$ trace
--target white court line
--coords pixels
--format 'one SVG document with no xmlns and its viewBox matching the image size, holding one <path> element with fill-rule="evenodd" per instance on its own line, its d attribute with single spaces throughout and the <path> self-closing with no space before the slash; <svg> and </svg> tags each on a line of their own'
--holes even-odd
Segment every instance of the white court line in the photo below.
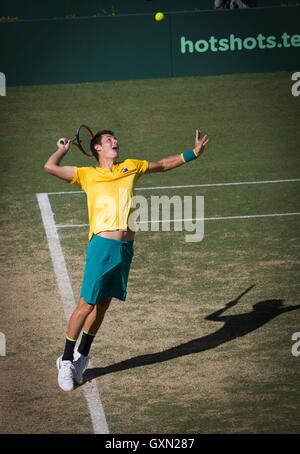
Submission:
<svg viewBox="0 0 300 454">
<path fill-rule="evenodd" d="M 56 277 L 58 288 L 62 299 L 64 311 L 66 318 L 68 321 L 75 307 L 75 301 L 73 291 L 67 269 L 57 230 L 50 202 L 47 193 L 39 193 L 37 196 L 39 206 L 48 242 L 50 252 Z M 83 385 L 83 390 L 87 403 L 92 422 L 93 428 L 95 434 L 108 434 L 109 431 L 105 415 L 97 386 L 94 382 L 89 382 Z"/>
<path fill-rule="evenodd" d="M 168 186 L 146 187 L 138 187 L 134 190 L 141 191 L 146 190 L 169 189 L 174 189 L 191 188 L 202 187 L 237 186 L 245 185 L 268 184 L 277 184 L 281 183 L 300 182 L 300 179 L 286 179 L 282 180 L 267 180 L 257 181 L 239 182 L 235 182 L 203 184 L 184 185 Z M 84 191 L 63 191 L 59 192 L 49 192 L 45 194 L 51 195 L 55 195 L 74 194 L 84 193 Z"/>
<path fill-rule="evenodd" d="M 300 212 L 295 212 L 291 213 L 282 213 L 260 214 L 251 215 L 231 216 L 226 216 L 222 217 L 222 216 L 217 217 L 197 218 L 175 219 L 147 221 L 141 221 L 137 224 L 155 224 L 159 223 L 180 222 L 206 221 L 211 221 L 241 219 L 252 219 L 257 218 L 276 217 L 295 216 L 299 216 Z M 88 227 L 90 224 L 57 224 L 56 227 L 59 228 L 77 228 Z"/>
</svg>

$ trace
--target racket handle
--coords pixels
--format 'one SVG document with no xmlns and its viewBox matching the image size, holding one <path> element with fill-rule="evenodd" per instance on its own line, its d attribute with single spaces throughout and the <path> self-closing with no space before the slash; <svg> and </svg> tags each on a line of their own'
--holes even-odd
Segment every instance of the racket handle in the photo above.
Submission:
<svg viewBox="0 0 300 454">
<path fill-rule="evenodd" d="M 58 147 L 60 145 L 67 145 L 69 143 L 73 144 L 75 142 L 76 138 L 70 139 L 64 138 L 60 138 L 57 142 Z"/>
<path fill-rule="evenodd" d="M 59 142 L 61 144 L 66 144 L 66 142 L 69 142 L 74 143 L 76 140 L 76 138 L 71 138 L 73 139 L 60 139 Z"/>
</svg>

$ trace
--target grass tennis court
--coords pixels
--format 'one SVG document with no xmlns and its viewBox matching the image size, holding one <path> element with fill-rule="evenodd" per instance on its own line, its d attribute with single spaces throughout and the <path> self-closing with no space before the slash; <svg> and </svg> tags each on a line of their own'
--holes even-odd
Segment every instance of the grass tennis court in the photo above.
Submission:
<svg viewBox="0 0 300 454">
<path fill-rule="evenodd" d="M 291 74 L 283 73 L 165 79 L 87 84 L 8 88 L 7 97 L 1 99 L 1 224 L 2 254 L 0 331 L 7 335 L 7 357 L 0 357 L 0 433 L 92 433 L 91 421 L 81 387 L 69 394 L 61 392 L 57 385 L 56 358 L 62 349 L 66 324 L 37 200 L 36 193 L 68 192 L 77 189 L 45 174 L 42 166 L 54 149 L 59 136 L 73 136 L 76 127 L 84 121 L 94 129 L 111 128 L 120 140 L 121 156 L 152 160 L 187 149 L 193 144 L 195 127 L 208 131 L 211 140 L 203 158 L 165 174 L 147 175 L 139 181 L 139 187 L 169 187 L 142 191 L 143 195 L 201 195 L 205 197 L 205 217 L 237 217 L 205 222 L 205 239 L 199 243 L 185 243 L 184 232 L 140 232 L 137 236 L 126 305 L 114 300 L 92 349 L 93 366 L 85 375 L 97 383 L 111 433 L 298 433 L 300 428 L 299 359 L 291 355 L 292 333 L 300 331 L 299 270 L 300 185 L 299 130 L 300 100 L 291 96 Z M 79 296 L 88 236 L 88 227 L 58 228 L 60 241 L 76 300 Z M 84 194 L 49 194 L 55 224 L 83 224 L 87 222 Z M 69 165 L 94 165 L 95 161 L 84 157 L 74 148 L 63 162 Z M 230 182 L 256 184 L 215 185 Z M 245 218 L 239 217 L 271 215 L 277 216 Z"/>
</svg>

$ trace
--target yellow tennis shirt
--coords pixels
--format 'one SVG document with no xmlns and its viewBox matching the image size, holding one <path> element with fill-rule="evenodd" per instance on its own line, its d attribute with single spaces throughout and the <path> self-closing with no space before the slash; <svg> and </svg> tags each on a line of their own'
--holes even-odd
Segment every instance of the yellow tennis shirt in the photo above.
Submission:
<svg viewBox="0 0 300 454">
<path fill-rule="evenodd" d="M 70 184 L 76 184 L 86 192 L 87 196 L 88 213 L 90 229 L 89 232 L 89 240 L 93 235 L 103 231 L 127 229 L 134 188 L 135 184 L 139 177 L 143 176 L 148 168 L 148 161 L 131 159 L 127 159 L 119 163 L 113 165 L 112 169 L 97 167 L 75 167 L 75 174 Z"/>
</svg>

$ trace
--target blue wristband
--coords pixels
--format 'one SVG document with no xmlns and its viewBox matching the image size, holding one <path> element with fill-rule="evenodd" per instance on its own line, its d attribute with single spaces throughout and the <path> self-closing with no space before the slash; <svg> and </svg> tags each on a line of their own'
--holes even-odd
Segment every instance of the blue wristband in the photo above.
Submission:
<svg viewBox="0 0 300 454">
<path fill-rule="evenodd" d="M 181 154 L 181 158 L 184 163 L 185 163 L 192 160 L 196 159 L 198 156 L 195 151 L 196 150 L 189 150 L 182 153 Z"/>
</svg>

